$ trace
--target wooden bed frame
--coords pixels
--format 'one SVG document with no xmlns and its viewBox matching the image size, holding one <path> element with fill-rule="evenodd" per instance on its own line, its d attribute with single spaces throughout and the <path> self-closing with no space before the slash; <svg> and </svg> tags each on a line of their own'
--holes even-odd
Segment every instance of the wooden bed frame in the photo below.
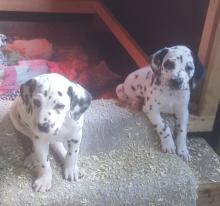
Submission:
<svg viewBox="0 0 220 206">
<path fill-rule="evenodd" d="M 201 40 L 198 54 L 201 60 L 206 66 L 207 69 L 201 92 L 200 99 L 198 107 L 199 107 L 198 115 L 190 115 L 189 127 L 189 131 L 192 132 L 211 131 L 213 127 L 214 121 L 220 98 L 220 83 L 218 79 L 220 76 L 220 7 L 220 0 L 210 0 Z M 109 29 L 131 57 L 136 63 L 140 67 L 148 64 L 148 60 L 147 56 L 144 52 L 114 17 L 111 13 L 100 1 L 92 0 L 9 0 L 0 0 L 0 11 L 36 12 L 43 13 L 69 13 L 92 14 L 97 14 Z"/>
</svg>

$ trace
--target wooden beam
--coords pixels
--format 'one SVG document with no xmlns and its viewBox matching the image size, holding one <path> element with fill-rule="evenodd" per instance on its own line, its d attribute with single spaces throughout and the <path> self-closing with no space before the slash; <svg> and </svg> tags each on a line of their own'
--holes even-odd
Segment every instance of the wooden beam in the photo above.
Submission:
<svg viewBox="0 0 220 206">
<path fill-rule="evenodd" d="M 188 126 L 188 132 L 203 132 L 212 131 L 215 119 L 215 116 L 200 116 L 190 115 Z"/>
<path fill-rule="evenodd" d="M 96 12 L 95 9 L 95 5 L 94 1 L 88 0 L 0 0 L 0 11 L 6 11 L 27 12 L 37 12 L 58 13 L 74 13 L 93 14 Z"/>
<path fill-rule="evenodd" d="M 220 182 L 214 182 L 210 183 L 207 183 L 199 184 L 198 195 L 197 204 L 195 205 L 200 206 L 219 206 L 220 200 Z"/>
<path fill-rule="evenodd" d="M 220 74 L 220 14 L 219 17 L 218 22 L 212 46 L 209 60 L 205 76 L 205 81 L 204 81 L 200 100 L 199 109 L 200 115 L 205 116 L 211 116 L 215 115 L 217 110 L 220 98 L 220 84 L 219 80 Z"/>
<path fill-rule="evenodd" d="M 125 49 L 132 58 L 136 63 L 139 67 L 142 67 L 149 63 L 147 56 L 144 52 L 138 45 L 134 40 L 122 26 L 113 16 L 111 13 L 104 5 L 97 1 L 96 4 L 96 9 L 97 13 L 101 19 L 106 25 Z"/>
<path fill-rule="evenodd" d="M 208 8 L 204 25 L 202 34 L 199 48 L 198 55 L 203 64 L 206 65 L 208 60 L 208 58 L 210 51 L 211 42 L 213 41 L 213 37 L 215 32 L 217 21 L 217 17 L 219 12 L 220 6 L 220 0 L 210 0 Z"/>
</svg>

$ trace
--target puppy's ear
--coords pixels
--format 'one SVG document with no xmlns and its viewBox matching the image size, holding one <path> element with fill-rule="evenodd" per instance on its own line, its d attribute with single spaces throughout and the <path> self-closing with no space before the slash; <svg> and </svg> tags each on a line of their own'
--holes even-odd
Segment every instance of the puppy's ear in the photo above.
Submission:
<svg viewBox="0 0 220 206">
<path fill-rule="evenodd" d="M 193 89 L 195 88 L 199 81 L 203 78 L 205 70 L 204 67 L 200 61 L 197 55 L 195 55 L 192 51 L 192 55 L 194 63 L 195 69 L 194 74 L 189 83 L 190 84 L 190 88 Z"/>
<path fill-rule="evenodd" d="M 27 108 L 27 112 L 30 113 L 32 111 L 31 102 L 32 101 L 30 101 L 33 95 L 33 93 L 36 87 L 37 83 L 38 82 L 34 79 L 30 79 L 32 80 L 29 80 L 25 83 L 20 86 L 20 94 L 24 104 L 25 104 Z"/>
<path fill-rule="evenodd" d="M 168 52 L 168 47 L 167 49 L 166 47 L 158 51 L 151 56 L 151 65 L 153 70 L 156 71 L 160 70 L 160 69 L 162 65 L 163 60 L 165 56 Z"/>
<path fill-rule="evenodd" d="M 75 120 L 76 121 L 80 118 L 83 113 L 87 110 L 91 103 L 92 98 L 91 94 L 79 85 L 71 85 L 73 86 L 69 86 L 68 89 L 67 94 L 69 95 L 70 99 L 70 114 L 71 118 Z"/>
</svg>

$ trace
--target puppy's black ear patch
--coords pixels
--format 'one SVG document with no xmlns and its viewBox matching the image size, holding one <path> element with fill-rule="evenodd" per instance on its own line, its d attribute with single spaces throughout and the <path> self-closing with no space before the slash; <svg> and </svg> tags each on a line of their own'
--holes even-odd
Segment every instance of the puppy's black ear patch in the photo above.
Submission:
<svg viewBox="0 0 220 206">
<path fill-rule="evenodd" d="M 168 48 L 164 48 L 160 50 L 159 51 L 152 55 L 151 60 L 151 64 L 154 70 L 155 69 L 157 70 L 160 69 L 161 66 L 164 58 L 165 56 L 168 52 L 169 51 Z"/>
<path fill-rule="evenodd" d="M 69 95 L 70 99 L 70 114 L 71 118 L 72 118 L 77 121 L 81 116 L 88 108 L 91 103 L 92 97 L 90 93 L 88 91 L 84 90 L 83 96 L 79 97 L 78 98 L 73 89 L 73 87 L 69 86 L 67 94 Z"/>
<path fill-rule="evenodd" d="M 194 74 L 189 83 L 190 84 L 190 88 L 193 89 L 195 88 L 199 81 L 203 78 L 205 70 L 205 69 L 203 65 L 200 61 L 197 55 L 195 55 L 192 51 L 192 55 L 194 62 L 195 69 Z"/>
<path fill-rule="evenodd" d="M 34 90 L 35 90 L 37 83 L 37 81 L 33 79 L 29 80 L 25 83 L 20 86 L 20 94 L 23 101 L 27 108 L 27 112 L 30 113 L 32 111 L 32 107 L 30 103 L 31 103 L 30 100 L 32 98 Z"/>
<path fill-rule="evenodd" d="M 70 109 L 72 112 L 77 104 L 78 100 L 78 99 L 73 90 L 73 88 L 74 87 L 70 86 L 69 85 L 67 93 L 70 98 Z"/>
</svg>

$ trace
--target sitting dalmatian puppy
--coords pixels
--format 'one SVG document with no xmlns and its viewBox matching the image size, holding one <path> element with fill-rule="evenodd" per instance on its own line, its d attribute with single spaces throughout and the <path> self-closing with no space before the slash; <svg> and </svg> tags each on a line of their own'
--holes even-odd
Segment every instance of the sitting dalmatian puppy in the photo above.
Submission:
<svg viewBox="0 0 220 206">
<path fill-rule="evenodd" d="M 20 87 L 21 96 L 17 97 L 10 111 L 10 117 L 13 124 L 17 130 L 30 138 L 33 144 L 33 151 L 25 160 L 25 165 L 29 168 L 37 167 L 37 177 L 33 184 L 34 191 L 44 192 L 48 191 L 51 187 L 52 173 L 50 163 L 48 158 L 49 146 L 50 145 L 64 161 L 64 178 L 71 181 L 73 180 L 77 180 L 79 176 L 79 170 L 77 164 L 80 144 L 82 136 L 83 118 L 83 114 L 89 106 L 92 98 L 88 91 L 79 85 L 70 81 L 64 77 L 58 74 L 53 73 L 40 75 L 28 81 Z M 67 143 L 67 152 L 62 143 Z"/>
<path fill-rule="evenodd" d="M 198 58 L 192 53 L 190 49 L 184 46 L 176 46 L 168 48 L 163 48 L 151 56 L 151 65 L 145 67 L 135 71 L 128 75 L 123 84 L 117 85 L 116 92 L 118 98 L 132 106 L 139 105 L 142 99 L 143 99 L 142 109 L 149 119 L 155 128 L 160 138 L 163 152 L 176 153 L 186 161 L 190 161 L 190 156 L 187 147 L 186 142 L 188 118 L 189 116 L 188 107 L 190 96 L 190 88 L 194 88 L 198 80 L 202 78 L 204 69 Z M 167 113 L 174 114 L 176 121 L 176 145 L 174 142 L 171 131 L 167 123 L 161 118 L 161 113 Z"/>
</svg>

